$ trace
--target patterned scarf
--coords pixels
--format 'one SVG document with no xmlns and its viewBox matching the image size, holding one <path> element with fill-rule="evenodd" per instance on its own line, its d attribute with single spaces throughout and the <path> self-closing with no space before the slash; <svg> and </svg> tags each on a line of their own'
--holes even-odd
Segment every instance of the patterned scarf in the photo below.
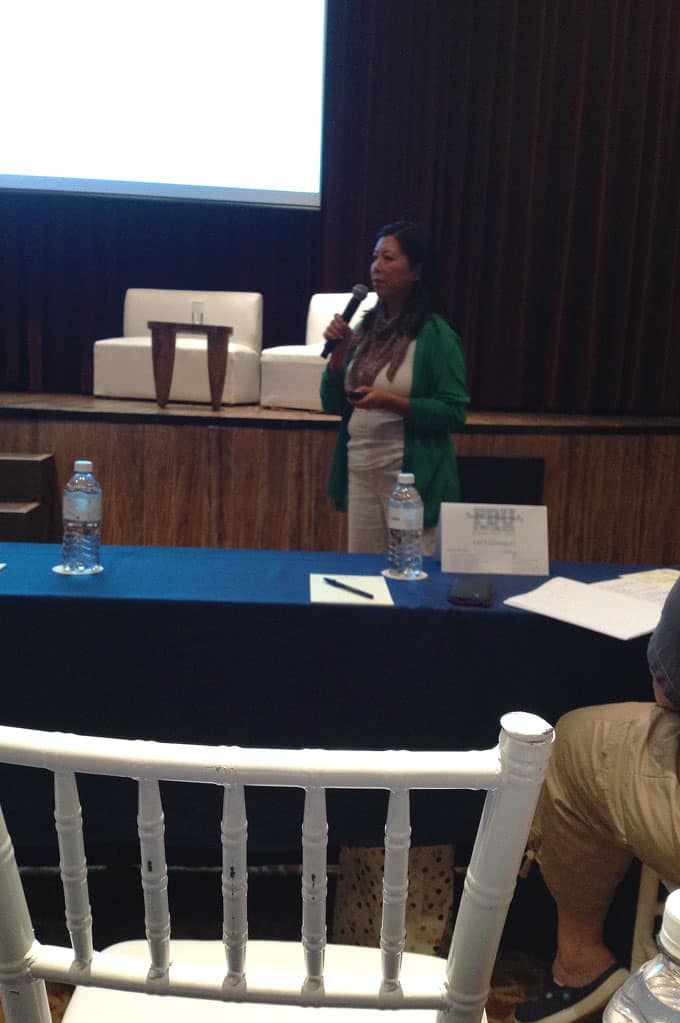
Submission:
<svg viewBox="0 0 680 1023">
<path fill-rule="evenodd" d="M 359 328 L 356 353 L 349 369 L 347 380 L 349 390 L 362 386 L 372 386 L 378 373 L 387 365 L 387 378 L 392 382 L 405 357 L 408 346 L 413 339 L 413 332 L 410 328 L 409 318 L 399 316 L 388 319 L 383 309 L 379 309 L 371 327 L 367 329 Z"/>
</svg>

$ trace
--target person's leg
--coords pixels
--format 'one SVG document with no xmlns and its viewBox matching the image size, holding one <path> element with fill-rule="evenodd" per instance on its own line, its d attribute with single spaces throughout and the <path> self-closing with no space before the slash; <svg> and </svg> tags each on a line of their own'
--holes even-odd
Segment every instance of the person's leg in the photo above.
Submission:
<svg viewBox="0 0 680 1023">
<path fill-rule="evenodd" d="M 615 960 L 603 941 L 603 926 L 615 890 L 629 866 L 632 855 L 617 824 L 620 789 L 615 745 L 622 742 L 630 711 L 624 712 L 623 723 L 618 722 L 621 705 L 607 707 L 584 708 L 565 715 L 557 724 L 555 744 L 539 803 L 530 844 L 535 845 L 544 880 L 556 903 L 558 915 L 558 941 L 553 976 L 558 983 L 581 986 L 593 980 Z"/>
<path fill-rule="evenodd" d="M 558 949 L 552 970 L 554 980 L 559 984 L 580 987 L 590 983 L 594 980 L 616 961 L 608 947 L 604 944 L 603 933 L 606 911 L 593 912 L 588 918 L 576 916 L 558 905 L 558 932 L 557 939 Z"/>
<path fill-rule="evenodd" d="M 378 485 L 383 511 L 386 534 L 389 511 L 389 500 L 397 480 L 399 471 L 399 467 L 382 470 Z M 423 529 L 422 544 L 422 552 L 424 556 L 435 556 L 437 541 L 437 526 Z"/>
<path fill-rule="evenodd" d="M 516 1023 L 534 1023 L 542 1019 L 569 1023 L 601 1008 L 625 975 L 604 943 L 603 927 L 615 890 L 634 855 L 673 878 L 679 874 L 675 834 L 678 826 L 668 808 L 678 805 L 677 759 L 680 716 L 651 704 L 625 704 L 582 709 L 566 715 L 558 722 L 556 742 L 533 825 L 530 846 L 534 848 L 545 881 L 556 903 L 558 918 L 558 945 L 553 967 L 553 985 L 538 1003 L 524 1003 L 515 1008 Z"/>
<path fill-rule="evenodd" d="M 387 553 L 387 529 L 383 495 L 382 479 L 372 472 L 366 471 L 356 472 L 350 470 L 348 488 L 348 553 Z"/>
<path fill-rule="evenodd" d="M 396 483 L 400 469 L 398 462 L 395 465 L 376 470 L 350 471 L 348 487 L 348 553 L 387 553 L 388 527 L 389 499 Z M 437 540 L 437 531 L 436 526 L 423 530 L 423 555 L 434 556 Z"/>
<path fill-rule="evenodd" d="M 422 545 L 423 556 L 433 556 L 436 554 L 437 540 L 437 527 L 424 528 L 423 532 Z"/>
</svg>

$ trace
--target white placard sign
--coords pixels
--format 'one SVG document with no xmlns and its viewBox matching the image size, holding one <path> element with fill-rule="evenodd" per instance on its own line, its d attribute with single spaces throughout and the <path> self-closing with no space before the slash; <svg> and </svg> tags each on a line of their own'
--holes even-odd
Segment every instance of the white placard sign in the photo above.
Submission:
<svg viewBox="0 0 680 1023">
<path fill-rule="evenodd" d="M 442 503 L 441 508 L 441 567 L 444 572 L 521 575 L 549 575 L 548 556 L 547 512 L 546 506 L 460 503 Z"/>
</svg>

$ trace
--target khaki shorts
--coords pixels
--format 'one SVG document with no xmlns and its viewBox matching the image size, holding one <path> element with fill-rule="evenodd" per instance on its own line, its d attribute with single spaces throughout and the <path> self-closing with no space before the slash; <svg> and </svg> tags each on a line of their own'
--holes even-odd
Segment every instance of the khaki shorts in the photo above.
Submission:
<svg viewBox="0 0 680 1023">
<path fill-rule="evenodd" d="M 589 916 L 595 911 L 605 911 L 634 856 L 654 869 L 663 878 L 680 885 L 680 794 L 678 748 L 680 736 L 680 714 L 661 708 L 653 703 L 624 703 L 579 709 L 564 716 L 557 724 L 555 744 L 531 832 L 529 846 L 534 849 L 547 885 L 559 907 L 576 915 Z"/>
</svg>

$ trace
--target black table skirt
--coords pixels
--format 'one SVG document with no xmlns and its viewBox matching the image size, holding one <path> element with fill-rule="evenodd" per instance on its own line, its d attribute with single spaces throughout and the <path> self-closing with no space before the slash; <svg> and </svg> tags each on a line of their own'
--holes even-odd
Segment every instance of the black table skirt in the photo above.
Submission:
<svg viewBox="0 0 680 1023">
<path fill-rule="evenodd" d="M 89 579 L 67 579 L 51 573 L 60 551 L 51 545 L 0 545 L 0 559 L 9 565 L 0 575 L 0 631 L 3 654 L 3 724 L 94 734 L 213 744 L 289 747 L 455 749 L 493 746 L 497 740 L 500 715 L 509 710 L 533 711 L 554 723 L 564 711 L 591 703 L 651 699 L 645 637 L 626 642 L 504 606 L 502 600 L 545 581 L 534 577 L 496 578 L 496 601 L 492 609 L 454 608 L 445 600 L 454 578 L 426 560 L 429 578 L 421 583 L 390 583 L 395 607 L 309 604 L 309 572 L 377 574 L 385 562 L 380 557 L 314 553 L 145 548 L 104 548 L 105 572 Z M 220 791 L 168 784 L 164 790 L 169 845 L 218 852 Z M 132 782 L 106 781 L 98 796 L 92 779 L 81 780 L 81 792 L 91 844 L 134 843 L 135 788 Z M 249 790 L 249 839 L 253 851 L 288 850 L 299 845 L 302 794 Z M 358 797 L 335 793 L 329 796 L 330 845 L 354 838 L 374 844 L 381 840 L 384 818 L 370 819 L 375 807 L 382 816 L 385 793 Z M 0 791 L 5 812 L 25 845 L 45 842 L 46 817 L 33 821 L 26 810 L 46 782 L 42 774 L 4 768 Z M 464 799 L 462 816 L 456 819 L 439 795 L 414 796 L 414 840 L 422 844 L 468 835 L 477 795 Z M 588 581 L 616 576 L 624 566 L 553 564 L 550 573 Z M 117 804 L 129 804 L 128 827 L 121 835 L 112 826 Z"/>
</svg>

